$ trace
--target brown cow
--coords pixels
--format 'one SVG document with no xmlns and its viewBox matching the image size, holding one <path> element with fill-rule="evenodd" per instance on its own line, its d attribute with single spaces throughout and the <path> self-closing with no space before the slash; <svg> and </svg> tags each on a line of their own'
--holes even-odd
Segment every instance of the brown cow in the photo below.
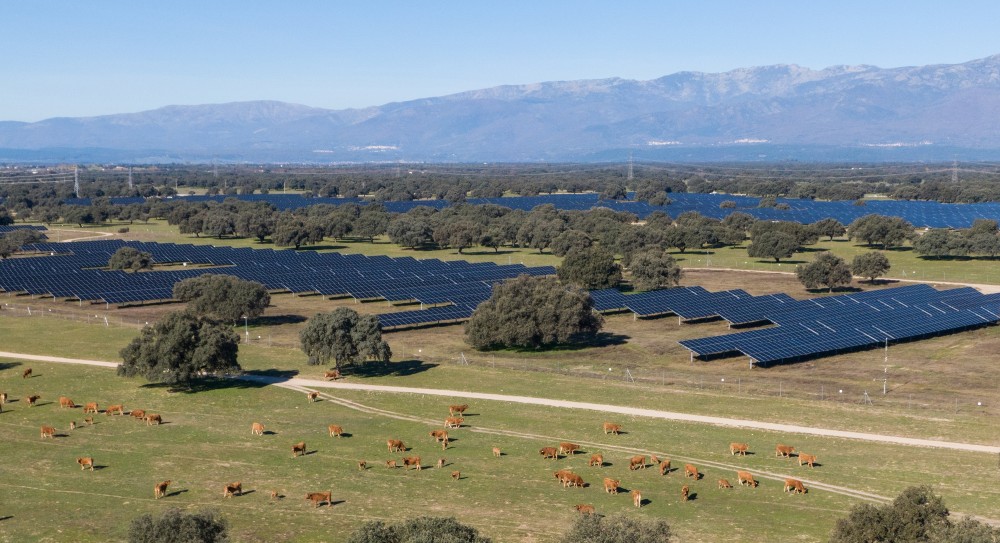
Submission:
<svg viewBox="0 0 1000 543">
<path fill-rule="evenodd" d="M 817 459 L 816 455 L 807 454 L 803 453 L 799 453 L 798 458 L 799 465 L 807 464 L 810 468 L 814 468 L 814 464 Z"/>
<path fill-rule="evenodd" d="M 145 416 L 145 419 L 147 426 L 152 425 L 160 425 L 162 422 L 162 417 L 158 414 L 149 414 Z"/>
<path fill-rule="evenodd" d="M 444 424 L 445 428 L 460 428 L 465 419 L 461 417 L 449 417 L 445 419 Z"/>
<path fill-rule="evenodd" d="M 393 469 L 397 467 L 397 464 L 395 460 L 387 460 L 384 465 L 388 468 L 393 468 Z"/>
<path fill-rule="evenodd" d="M 359 461 L 358 462 L 358 466 L 359 470 L 365 471 L 367 469 L 367 465 L 366 461 L 362 460 L 361 460 Z"/>
<path fill-rule="evenodd" d="M 88 425 L 92 425 L 94 423 L 93 418 L 94 417 L 87 417 L 84 419 L 84 423 Z"/>
<path fill-rule="evenodd" d="M 718 482 L 718 488 L 723 489 L 732 489 L 733 487 L 729 482 L 727 479 L 719 479 Z"/>
<path fill-rule="evenodd" d="M 582 515 L 593 515 L 596 513 L 595 509 L 593 505 L 579 504 L 574 506 L 577 511 Z"/>
<path fill-rule="evenodd" d="M 91 413 L 95 413 L 95 414 L 99 412 L 99 407 L 97 402 L 89 402 L 85 404 L 83 411 L 84 414 Z"/>
<path fill-rule="evenodd" d="M 754 478 L 750 472 L 744 471 L 737 471 L 738 484 L 743 485 L 747 485 L 756 488 L 758 483 Z"/>
<path fill-rule="evenodd" d="M 264 429 L 264 425 L 258 422 L 252 422 L 251 433 L 254 435 L 263 435 Z"/>
<path fill-rule="evenodd" d="M 603 467 L 604 463 L 603 455 L 599 454 L 593 454 L 590 458 L 588 465 L 593 466 Z"/>
<path fill-rule="evenodd" d="M 40 395 L 28 395 L 30 396 L 25 397 L 25 401 L 28 405 L 30 407 L 34 406 L 35 404 L 41 397 Z"/>
<path fill-rule="evenodd" d="M 437 462 L 437 468 L 443 468 L 446 462 L 446 459 L 444 458 L 439 458 Z"/>
<path fill-rule="evenodd" d="M 386 443 L 387 443 L 387 448 L 389 453 L 396 452 L 405 452 L 406 448 L 402 440 L 389 439 Z"/>
<path fill-rule="evenodd" d="M 43 439 L 47 437 L 49 438 L 53 438 L 55 434 L 55 428 L 47 425 L 42 425 L 40 433 Z"/>
<path fill-rule="evenodd" d="M 671 461 L 668 459 L 660 462 L 659 466 L 661 475 L 665 475 L 669 473 L 671 469 Z"/>
<path fill-rule="evenodd" d="M 730 449 L 731 455 L 737 455 L 746 456 L 749 447 L 747 443 L 730 443 Z"/>
<path fill-rule="evenodd" d="M 292 454 L 294 458 L 301 454 L 303 456 L 306 452 L 306 446 L 305 442 L 300 442 L 292 445 Z"/>
<path fill-rule="evenodd" d="M 503 455 L 502 454 L 501 449 L 498 447 L 494 447 L 492 448 L 493 456 L 499 458 Z"/>
<path fill-rule="evenodd" d="M 418 471 L 422 470 L 421 459 L 418 455 L 413 457 L 404 457 L 403 460 L 404 468 L 408 470 L 410 467 L 414 467 Z"/>
<path fill-rule="evenodd" d="M 8 396 L 6 392 L 2 392 L 4 393 L 0 393 L 0 405 L 3 405 L 7 403 Z"/>
<path fill-rule="evenodd" d="M 123 405 L 121 404 L 115 404 L 117 405 L 112 405 L 106 408 L 105 415 L 111 415 L 116 413 L 123 416 L 124 412 Z"/>
<path fill-rule="evenodd" d="M 224 487 L 223 497 L 232 497 L 235 495 L 242 495 L 242 487 L 240 481 L 232 483 L 226 484 Z"/>
<path fill-rule="evenodd" d="M 451 477 L 455 480 L 459 480 L 461 478 L 461 474 L 460 471 L 454 471 L 451 473 Z"/>
<path fill-rule="evenodd" d="M 646 457 L 643 455 L 637 455 L 630 458 L 629 463 L 629 470 L 645 469 L 646 465 Z"/>
<path fill-rule="evenodd" d="M 94 469 L 94 462 L 92 457 L 81 457 L 76 460 L 81 467 L 81 470 L 84 470 L 89 467 L 92 472 Z"/>
<path fill-rule="evenodd" d="M 618 494 L 620 484 L 620 480 L 617 480 L 609 478 L 604 478 L 603 483 L 606 493 L 613 494 Z"/>
<path fill-rule="evenodd" d="M 630 493 L 633 499 L 633 503 L 635 507 L 640 508 L 642 504 L 642 496 L 639 490 L 634 490 Z"/>
<path fill-rule="evenodd" d="M 608 422 L 603 422 L 603 430 L 605 434 L 614 433 L 612 434 L 618 435 L 621 431 L 621 425 L 615 424 Z"/>
<path fill-rule="evenodd" d="M 332 370 L 324 372 L 324 378 L 327 380 L 336 380 L 341 378 L 341 372 L 337 369 Z"/>
<path fill-rule="evenodd" d="M 318 399 L 319 393 L 315 391 L 313 391 L 307 393 L 307 401 L 312 402 L 317 401 Z"/>
<path fill-rule="evenodd" d="M 274 490 L 271 490 L 270 493 L 270 498 L 272 499 L 276 499 L 280 496 L 279 495 L 278 491 Z"/>
<path fill-rule="evenodd" d="M 441 441 L 441 446 L 442 450 L 446 450 L 447 449 L 449 444 L 449 440 L 446 438 Z"/>
<path fill-rule="evenodd" d="M 660 463 L 660 459 L 655 455 L 650 455 L 650 463 L 653 465 L 657 465 Z"/>
<path fill-rule="evenodd" d="M 23 370 L 22 375 L 22 379 L 27 378 L 31 376 L 32 374 L 32 370 L 30 367 Z"/>
<path fill-rule="evenodd" d="M 462 404 L 460 405 L 449 405 L 449 413 L 453 418 L 456 414 L 461 415 L 470 407 L 466 404 Z"/>
<path fill-rule="evenodd" d="M 171 484 L 172 480 L 167 480 L 154 485 L 154 498 L 157 499 L 165 495 L 167 487 Z"/>
<path fill-rule="evenodd" d="M 584 481 L 581 476 L 571 473 L 564 478 L 564 486 L 568 487 L 573 486 L 583 488 L 585 485 Z"/>
<path fill-rule="evenodd" d="M 448 431 L 439 429 L 438 430 L 434 430 L 429 433 L 430 436 L 435 439 L 436 442 L 447 441 L 448 439 Z"/>
<path fill-rule="evenodd" d="M 681 495 L 682 501 L 688 501 L 689 499 L 690 489 L 688 485 L 684 485 L 681 490 Z"/>
<path fill-rule="evenodd" d="M 790 458 L 793 453 L 795 449 L 794 447 L 781 444 L 777 444 L 775 451 L 775 456 Z"/>
<path fill-rule="evenodd" d="M 129 412 L 131 417 L 137 420 L 145 420 L 146 414 L 145 410 L 139 409 L 133 409 Z"/>
<path fill-rule="evenodd" d="M 332 424 L 328 426 L 329 435 L 332 437 L 341 437 L 343 433 L 343 428 L 338 425 Z"/>
<path fill-rule="evenodd" d="M 563 442 L 559 444 L 559 453 L 571 456 L 575 455 L 576 451 L 580 449 L 579 445 L 567 442 Z"/>
<path fill-rule="evenodd" d="M 77 426 L 75 422 L 76 421 L 72 421 L 71 420 L 69 429 L 71 430 L 75 430 Z"/>
<path fill-rule="evenodd" d="M 807 491 L 802 482 L 796 479 L 789 478 L 785 480 L 783 491 L 785 492 L 800 493 L 805 494 Z"/>
<path fill-rule="evenodd" d="M 332 492 L 328 491 L 326 492 L 313 492 L 306 495 L 305 499 L 312 501 L 314 507 L 318 507 L 320 504 L 325 503 L 332 506 Z"/>
<path fill-rule="evenodd" d="M 568 476 L 572 475 L 572 471 L 567 469 L 563 469 L 554 472 L 554 476 L 565 488 L 566 482 Z"/>
<path fill-rule="evenodd" d="M 684 470 L 684 474 L 686 478 L 688 477 L 692 477 L 698 480 L 700 475 L 697 468 L 691 464 L 685 464 Z"/>
<path fill-rule="evenodd" d="M 539 452 L 543 457 L 543 459 L 551 458 L 554 459 L 558 459 L 558 449 L 554 447 L 544 447 L 539 450 Z"/>
<path fill-rule="evenodd" d="M 59 402 L 60 408 L 75 408 L 76 406 L 75 402 L 68 397 L 62 396 L 59 398 Z"/>
</svg>

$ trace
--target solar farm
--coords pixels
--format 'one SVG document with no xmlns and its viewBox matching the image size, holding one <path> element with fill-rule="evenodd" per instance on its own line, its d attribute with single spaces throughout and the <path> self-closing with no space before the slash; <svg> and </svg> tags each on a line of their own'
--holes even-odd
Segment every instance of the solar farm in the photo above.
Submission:
<svg viewBox="0 0 1000 543">
<path fill-rule="evenodd" d="M 924 201 L 868 200 L 863 207 L 848 201 L 821 201 L 780 198 L 776 201 L 789 205 L 789 209 L 761 208 L 759 198 L 724 194 L 670 193 L 671 204 L 664 206 L 653 206 L 645 202 L 631 201 L 601 200 L 597 193 L 547 195 L 526 197 L 482 198 L 469 198 L 467 204 L 493 204 L 515 209 L 528 210 L 547 203 L 564 210 L 587 210 L 597 207 L 606 207 L 616 211 L 629 212 L 643 218 L 655 211 L 662 211 L 674 217 L 686 212 L 694 211 L 708 217 L 721 219 L 736 211 L 744 212 L 762 220 L 776 220 L 810 223 L 830 217 L 847 225 L 863 215 L 873 214 L 901 217 L 917 227 L 940 228 L 967 228 L 977 219 L 1000 219 L 1000 203 L 952 204 Z M 253 202 L 267 202 L 279 209 L 295 209 L 316 204 L 369 204 L 370 200 L 355 198 L 305 198 L 297 194 L 260 194 L 233 196 L 183 196 L 174 199 L 193 202 L 222 201 L 228 197 Z M 391 212 L 405 212 L 417 206 L 444 207 L 450 204 L 443 200 L 419 200 L 415 201 L 390 201 L 381 203 Z M 126 204 L 143 202 L 142 198 L 113 198 L 111 203 Z M 721 208 L 720 204 L 725 201 L 735 202 L 736 208 Z M 84 205 L 89 204 L 89 199 L 79 199 L 66 202 Z"/>
</svg>

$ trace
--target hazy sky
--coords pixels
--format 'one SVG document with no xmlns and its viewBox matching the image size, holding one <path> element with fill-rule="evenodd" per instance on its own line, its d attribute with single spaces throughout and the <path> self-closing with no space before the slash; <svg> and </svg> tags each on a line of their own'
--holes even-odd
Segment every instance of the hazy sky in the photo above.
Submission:
<svg viewBox="0 0 1000 543">
<path fill-rule="evenodd" d="M 55 116 L 85 116 L 145 110 L 173 104 L 196 104 L 268 99 L 336 109 L 369 106 L 507 84 L 613 77 L 646 80 L 685 70 L 713 72 L 767 64 L 796 64 L 815 69 L 842 64 L 867 64 L 885 67 L 962 62 L 1000 53 L 1000 2 L 995 0 L 944 2 L 940 0 L 576 1 L 336 1 L 172 0 L 167 2 L 47 0 L 0 2 L 0 47 L 3 75 L 0 81 L 0 120 L 32 121 Z"/>
</svg>

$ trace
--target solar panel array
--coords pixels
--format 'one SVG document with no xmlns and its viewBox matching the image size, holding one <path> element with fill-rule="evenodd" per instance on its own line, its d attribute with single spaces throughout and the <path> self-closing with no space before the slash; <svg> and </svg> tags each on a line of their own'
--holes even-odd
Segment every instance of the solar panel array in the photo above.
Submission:
<svg viewBox="0 0 1000 543">
<path fill-rule="evenodd" d="M 939 291 L 927 285 L 916 285 L 806 300 L 775 299 L 734 317 L 745 322 L 768 320 L 778 326 L 711 337 L 679 341 L 696 356 L 705 357 L 741 353 L 764 365 L 780 361 L 808 358 L 880 345 L 887 341 L 894 342 L 908 340 L 1000 322 L 1000 294 L 985 295 L 970 287 Z"/>
<path fill-rule="evenodd" d="M 302 294 L 313 293 L 329 296 L 350 296 L 359 300 L 382 299 L 392 302 L 407 301 L 425 305 L 452 304 L 447 311 L 443 307 L 381 315 L 385 327 L 468 318 L 476 305 L 490 296 L 492 284 L 519 275 L 551 275 L 556 272 L 552 266 L 528 267 L 521 264 L 501 265 L 489 262 L 481 263 L 330 253 L 302 252 L 113 240 L 64 243 L 43 243 L 32 246 L 36 251 L 52 253 L 46 257 L 11 259 L 0 262 L 0 290 L 118 304 L 172 299 L 172 288 L 177 281 L 210 273 L 225 274 L 262 283 L 269 290 Z M 203 267 L 140 273 L 92 269 L 106 266 L 112 254 L 119 248 L 126 245 L 151 254 L 155 263 L 188 263 L 224 267 L 208 268 Z"/>
<path fill-rule="evenodd" d="M 15 224 L 11 224 L 9 225 L 0 225 L 0 235 L 10 232 L 18 230 L 33 230 L 41 232 L 48 229 L 44 226 L 37 225 Z M 43 237 L 46 236 L 42 233 Z"/>
<path fill-rule="evenodd" d="M 655 211 L 663 211 L 674 217 L 688 211 L 695 211 L 705 216 L 721 219 L 735 211 L 741 211 L 763 220 L 780 220 L 810 223 L 826 218 L 833 218 L 846 225 L 865 214 L 875 214 L 901 217 L 917 227 L 946 228 L 967 228 L 977 219 L 1000 220 L 1000 203 L 951 204 L 926 201 L 869 200 L 865 206 L 856 206 L 852 201 L 818 201 L 799 199 L 778 199 L 779 203 L 787 203 L 790 209 L 758 208 L 759 198 L 721 194 L 670 193 L 672 204 L 665 206 L 652 206 L 645 202 L 601 200 L 596 193 L 496 198 L 472 198 L 467 201 L 471 204 L 495 204 L 515 209 L 529 210 L 539 205 L 550 204 L 565 210 L 587 210 L 597 207 L 605 207 L 618 211 L 631 212 L 642 218 Z M 297 194 L 256 194 L 235 196 L 187 196 L 174 198 L 185 201 L 222 201 L 226 198 L 235 198 L 239 200 L 268 202 L 279 209 L 292 209 L 318 204 L 338 205 L 348 203 L 367 204 L 371 201 L 355 198 L 305 198 Z M 416 206 L 445 207 L 450 204 L 443 200 L 420 200 L 405 202 L 383 202 L 387 209 L 393 212 L 404 212 Z M 113 203 L 135 203 L 135 198 L 112 198 Z M 723 201 L 735 202 L 736 208 L 719 208 Z M 89 199 L 75 199 L 66 203 L 89 204 Z"/>
</svg>

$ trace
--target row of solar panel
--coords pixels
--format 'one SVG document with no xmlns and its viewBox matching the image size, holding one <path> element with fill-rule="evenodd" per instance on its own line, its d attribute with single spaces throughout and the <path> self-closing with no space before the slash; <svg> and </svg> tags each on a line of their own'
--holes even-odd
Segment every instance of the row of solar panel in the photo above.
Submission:
<svg viewBox="0 0 1000 543">
<path fill-rule="evenodd" d="M 645 202 L 600 200 L 596 193 L 499 198 L 469 199 L 470 204 L 494 204 L 515 209 L 529 210 L 539 205 L 550 204 L 564 210 L 586 210 L 596 207 L 607 207 L 617 211 L 631 212 L 642 218 L 655 211 L 663 211 L 673 216 L 689 211 L 695 211 L 709 217 L 722 218 L 734 211 L 742 211 L 763 220 L 782 220 L 810 223 L 826 218 L 835 218 L 846 225 L 867 213 L 901 217 L 918 227 L 951 228 L 967 228 L 977 219 L 1000 219 L 1000 203 L 954 204 L 920 201 L 870 200 L 863 207 L 847 201 L 817 201 L 797 199 L 778 199 L 780 203 L 788 204 L 789 209 L 759 208 L 759 198 L 719 194 L 670 193 L 672 203 L 667 206 L 652 206 Z M 304 198 L 298 195 L 245 195 L 227 197 L 247 201 L 265 201 L 280 209 L 293 209 L 319 204 L 339 205 L 348 203 L 367 204 L 371 201 L 354 198 Z M 385 207 L 391 212 L 405 212 L 417 206 L 444 207 L 450 204 L 442 200 L 422 200 L 409 202 L 384 202 Z M 227 196 L 188 196 L 176 198 L 188 201 L 223 201 Z M 720 203 L 728 200 L 736 203 L 736 208 L 721 208 Z M 111 199 L 115 203 L 134 203 L 134 199 Z M 80 199 L 67 202 L 87 204 L 90 200 Z"/>
</svg>

